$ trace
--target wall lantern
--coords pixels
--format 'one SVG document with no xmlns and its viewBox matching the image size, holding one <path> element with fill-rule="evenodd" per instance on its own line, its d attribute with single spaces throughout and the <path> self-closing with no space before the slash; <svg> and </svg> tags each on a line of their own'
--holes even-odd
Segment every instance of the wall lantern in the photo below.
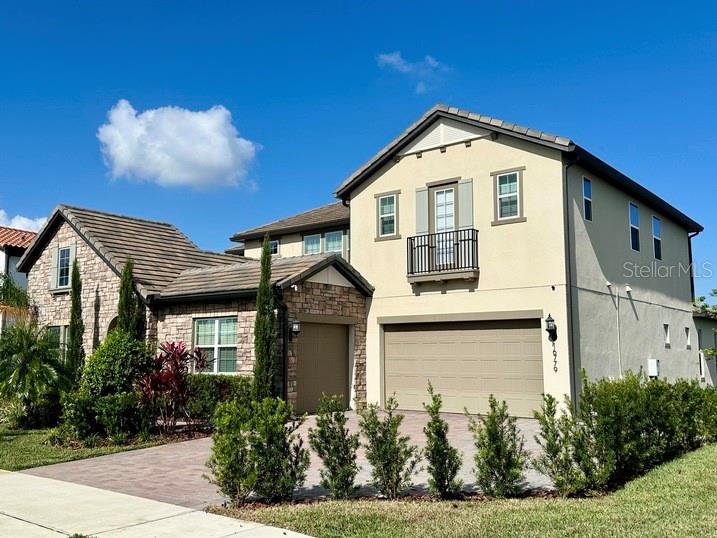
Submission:
<svg viewBox="0 0 717 538">
<path fill-rule="evenodd" d="M 557 327 L 555 321 L 550 314 L 545 320 L 546 327 L 545 329 L 548 334 L 549 341 L 554 343 L 557 339 Z"/>
<path fill-rule="evenodd" d="M 291 330 L 292 336 L 296 336 L 300 333 L 301 327 L 300 321 L 296 320 L 292 322 L 291 326 Z"/>
</svg>

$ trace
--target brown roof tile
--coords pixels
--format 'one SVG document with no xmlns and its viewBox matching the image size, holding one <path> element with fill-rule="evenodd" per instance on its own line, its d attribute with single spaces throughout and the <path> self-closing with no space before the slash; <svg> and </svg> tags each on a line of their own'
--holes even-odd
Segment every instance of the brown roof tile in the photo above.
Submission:
<svg viewBox="0 0 717 538">
<path fill-rule="evenodd" d="M 341 202 L 336 202 L 313 209 L 288 217 L 277 220 L 271 223 L 240 232 L 234 235 L 231 239 L 234 241 L 240 241 L 261 238 L 268 234 L 277 233 L 288 233 L 349 223 L 349 208 L 344 206 Z"/>
</svg>

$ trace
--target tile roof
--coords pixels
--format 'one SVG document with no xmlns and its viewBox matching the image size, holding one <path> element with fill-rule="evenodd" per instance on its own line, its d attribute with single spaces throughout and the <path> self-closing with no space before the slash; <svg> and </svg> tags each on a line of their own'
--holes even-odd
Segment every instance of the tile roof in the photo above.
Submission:
<svg viewBox="0 0 717 538">
<path fill-rule="evenodd" d="M 313 209 L 285 218 L 274 221 L 268 224 L 246 230 L 235 234 L 231 239 L 233 241 L 241 241 L 251 239 L 262 238 L 267 234 L 278 232 L 284 233 L 297 232 L 311 229 L 327 227 L 333 225 L 348 224 L 350 219 L 349 212 L 349 208 L 344 206 L 341 202 L 335 202 L 330 204 Z"/>
<path fill-rule="evenodd" d="M 168 300 L 181 298 L 224 295 L 251 294 L 258 288 L 261 270 L 260 260 L 249 260 L 245 262 L 213 267 L 190 269 L 184 271 L 161 291 L 158 300 Z M 279 287 L 284 288 L 296 283 L 330 265 L 334 266 L 360 290 L 369 296 L 373 289 L 358 272 L 336 253 L 325 253 L 323 254 L 278 258 L 272 261 L 272 282 Z"/>
<path fill-rule="evenodd" d="M 20 261 L 19 266 L 26 270 L 42 249 L 45 236 L 48 236 L 60 218 L 64 218 L 106 261 L 119 274 L 130 256 L 134 261 L 134 278 L 140 292 L 144 295 L 157 291 L 169 283 L 183 271 L 190 268 L 231 264 L 244 259 L 235 255 L 222 254 L 201 250 L 172 224 L 64 205 L 60 205 L 55 210 L 38 237 L 38 241 L 28 250 Z"/>
<path fill-rule="evenodd" d="M 24 249 L 31 245 L 37 234 L 33 232 L 8 227 L 0 226 L 0 248 L 7 247 L 14 247 Z"/>
</svg>

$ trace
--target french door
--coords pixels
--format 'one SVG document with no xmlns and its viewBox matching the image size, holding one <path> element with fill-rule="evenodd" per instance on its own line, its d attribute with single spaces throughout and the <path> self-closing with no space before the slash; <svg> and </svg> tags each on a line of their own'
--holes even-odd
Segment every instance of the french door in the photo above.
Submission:
<svg viewBox="0 0 717 538">
<path fill-rule="evenodd" d="M 452 186 L 451 188 L 438 189 L 434 191 L 434 213 L 435 217 L 434 227 L 436 235 L 435 264 L 439 267 L 452 264 L 454 257 L 454 243 L 455 219 L 455 190 Z"/>
</svg>

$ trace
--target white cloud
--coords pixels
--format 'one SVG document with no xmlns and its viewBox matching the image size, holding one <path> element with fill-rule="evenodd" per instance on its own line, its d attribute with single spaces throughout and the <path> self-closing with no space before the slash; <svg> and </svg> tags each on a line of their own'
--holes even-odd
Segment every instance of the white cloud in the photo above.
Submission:
<svg viewBox="0 0 717 538">
<path fill-rule="evenodd" d="M 47 219 L 46 217 L 30 218 L 18 215 L 10 218 L 5 210 L 0 209 L 0 225 L 18 229 L 36 232 L 43 226 Z"/>
<path fill-rule="evenodd" d="M 418 94 L 426 93 L 431 87 L 431 85 L 437 81 L 441 74 L 450 71 L 449 67 L 439 62 L 433 57 L 429 55 L 425 56 L 422 60 L 411 62 L 407 61 L 402 55 L 400 51 L 396 51 L 388 53 L 382 53 L 377 56 L 377 63 L 379 67 L 392 70 L 409 77 L 416 83 L 414 91 Z"/>
<path fill-rule="evenodd" d="M 224 106 L 216 106 L 204 111 L 192 111 L 178 107 L 164 107 L 137 112 L 127 100 L 121 99 L 108 113 L 108 122 L 100 127 L 97 132 L 105 162 L 109 169 L 111 177 L 153 182 L 163 186 L 188 186 L 198 188 L 233 186 L 245 181 L 250 167 L 260 146 L 240 136 L 232 121 L 231 113 Z"/>
</svg>

